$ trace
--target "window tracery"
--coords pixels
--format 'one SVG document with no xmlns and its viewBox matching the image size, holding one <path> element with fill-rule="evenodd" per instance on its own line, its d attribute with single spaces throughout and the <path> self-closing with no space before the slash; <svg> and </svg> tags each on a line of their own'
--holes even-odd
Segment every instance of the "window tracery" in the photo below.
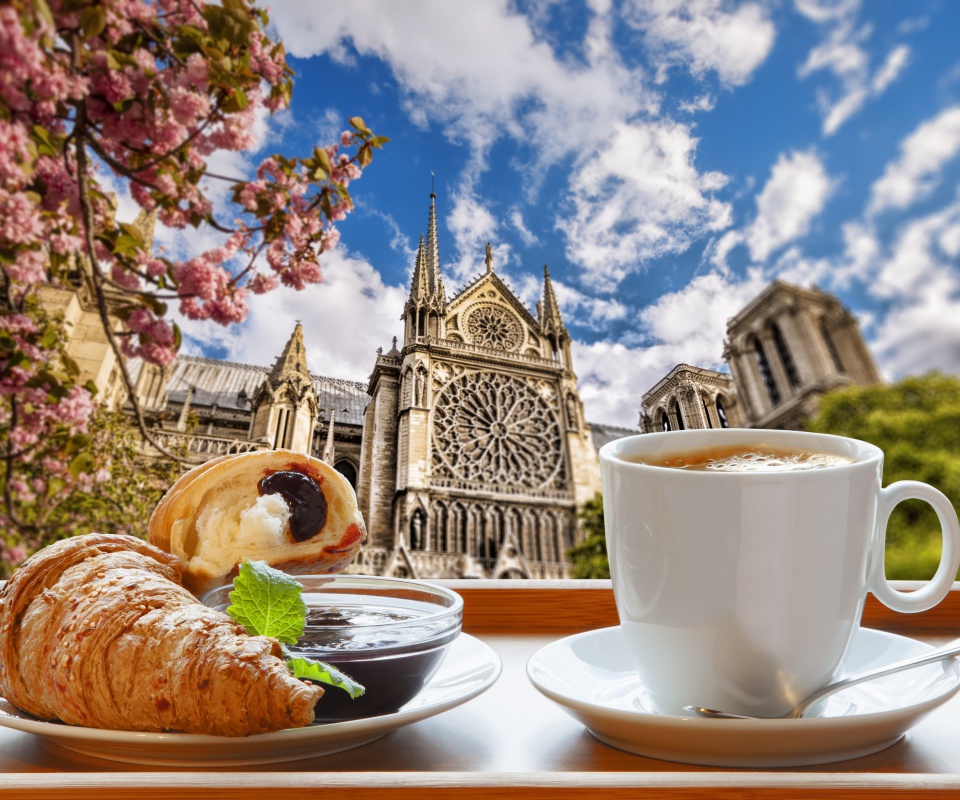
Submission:
<svg viewBox="0 0 960 800">
<path fill-rule="evenodd" d="M 488 485 L 510 485 L 531 488 L 564 488 L 565 482 L 562 453 L 561 425 L 555 407 L 533 388 L 517 377 L 489 372 L 465 373 L 448 383 L 437 398 L 433 414 L 434 475 Z"/>
<path fill-rule="evenodd" d="M 522 330 L 519 320 L 507 310 L 500 306 L 486 303 L 476 306 L 470 313 L 466 320 L 466 328 L 474 343 L 480 346 L 495 348 L 507 351 L 517 350 L 522 343 Z"/>
</svg>

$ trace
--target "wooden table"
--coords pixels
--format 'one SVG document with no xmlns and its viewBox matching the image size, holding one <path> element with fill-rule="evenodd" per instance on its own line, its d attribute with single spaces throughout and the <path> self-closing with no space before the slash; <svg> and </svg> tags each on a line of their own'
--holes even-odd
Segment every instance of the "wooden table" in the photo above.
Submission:
<svg viewBox="0 0 960 800">
<path fill-rule="evenodd" d="M 960 695 L 920 723 L 899 743 L 880 753 L 847 762 L 786 770 L 748 770 L 690 766 L 640 757 L 616 750 L 595 740 L 583 727 L 534 689 L 525 676 L 525 661 L 544 644 L 575 632 L 618 624 L 609 581 L 525 582 L 444 581 L 465 598 L 465 630 L 489 643 L 503 660 L 503 674 L 488 692 L 453 710 L 390 733 L 369 745 L 341 754 L 263 767 L 179 770 L 119 764 L 73 754 L 28 734 L 0 728 L 0 799 L 54 796 L 65 798 L 261 798 L 309 798 L 313 800 L 366 800 L 517 797 L 553 799 L 603 797 L 738 798 L 819 796 L 826 798 L 882 797 L 960 797 Z M 938 643 L 960 635 L 960 584 L 942 605 L 929 612 L 911 617 L 891 613 L 870 597 L 863 624 Z"/>
</svg>

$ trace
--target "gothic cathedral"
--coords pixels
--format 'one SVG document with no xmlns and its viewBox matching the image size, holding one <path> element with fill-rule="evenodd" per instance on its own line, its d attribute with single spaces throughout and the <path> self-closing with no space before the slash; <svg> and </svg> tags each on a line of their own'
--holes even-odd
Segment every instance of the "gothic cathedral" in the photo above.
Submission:
<svg viewBox="0 0 960 800">
<path fill-rule="evenodd" d="M 565 553 L 577 540 L 576 509 L 600 490 L 598 460 L 578 392 L 567 332 L 545 267 L 542 294 L 535 317 L 496 273 L 489 244 L 485 271 L 452 298 L 447 298 L 439 268 L 435 195 L 431 197 L 426 238 L 421 237 L 409 297 L 403 310 L 403 343 L 378 356 L 367 388 L 371 398 L 364 416 L 358 497 L 371 537 L 355 569 L 368 572 L 437 577 L 509 577 L 560 578 L 566 574 Z"/>
</svg>

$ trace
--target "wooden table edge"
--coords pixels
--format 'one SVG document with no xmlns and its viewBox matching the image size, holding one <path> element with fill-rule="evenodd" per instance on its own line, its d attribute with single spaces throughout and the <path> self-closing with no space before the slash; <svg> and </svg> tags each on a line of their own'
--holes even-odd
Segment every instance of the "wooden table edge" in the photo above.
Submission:
<svg viewBox="0 0 960 800">
<path fill-rule="evenodd" d="M 367 800 L 371 798 L 501 798 L 515 796 L 540 798 L 625 797 L 798 797 L 827 792 L 830 798 L 875 796 L 933 798 L 960 795 L 960 775 L 876 773 L 838 774 L 800 773 L 765 771 L 720 773 L 658 772 L 478 773 L 446 772 L 282 773 L 164 772 L 6 775 L 0 783 L 0 796 L 7 800 L 46 796 L 54 789 L 58 795 L 78 799 L 109 797 L 167 798 L 175 795 L 179 800 L 235 798 L 262 792 L 271 797 L 282 791 L 283 800 L 322 796 L 323 800 Z"/>
</svg>

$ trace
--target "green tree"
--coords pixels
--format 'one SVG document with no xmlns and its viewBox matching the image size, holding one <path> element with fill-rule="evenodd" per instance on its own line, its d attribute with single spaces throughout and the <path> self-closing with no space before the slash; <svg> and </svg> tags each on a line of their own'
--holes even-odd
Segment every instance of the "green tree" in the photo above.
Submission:
<svg viewBox="0 0 960 800">
<path fill-rule="evenodd" d="M 602 496 L 598 493 L 595 497 L 585 503 L 577 515 L 580 528 L 586 535 L 583 541 L 566 552 L 572 562 L 571 577 L 585 579 L 610 577 L 604 527 Z"/>
<path fill-rule="evenodd" d="M 936 373 L 910 377 L 893 384 L 844 388 L 827 394 L 821 399 L 818 414 L 807 423 L 807 430 L 857 438 L 874 444 L 884 451 L 884 485 L 907 479 L 925 482 L 939 489 L 960 509 L 960 379 Z M 886 572 L 889 579 L 926 579 L 934 575 L 940 556 L 940 527 L 935 513 L 929 505 L 920 501 L 908 501 L 897 507 L 891 517 L 887 534 Z"/>
<path fill-rule="evenodd" d="M 176 461 L 165 457 L 149 458 L 144 455 L 142 436 L 126 414 L 97 407 L 92 413 L 86 433 L 67 435 L 61 431 L 58 442 L 75 481 L 69 492 L 63 492 L 63 480 L 56 475 L 46 474 L 42 462 L 28 462 L 21 472 L 22 492 L 33 492 L 32 502 L 22 506 L 30 512 L 16 531 L 0 529 L 0 579 L 8 577 L 19 563 L 37 549 L 57 539 L 90 532 L 123 533 L 146 538 L 150 516 L 160 499 L 185 468 Z M 185 457 L 186 451 L 177 451 L 176 456 Z"/>
</svg>

